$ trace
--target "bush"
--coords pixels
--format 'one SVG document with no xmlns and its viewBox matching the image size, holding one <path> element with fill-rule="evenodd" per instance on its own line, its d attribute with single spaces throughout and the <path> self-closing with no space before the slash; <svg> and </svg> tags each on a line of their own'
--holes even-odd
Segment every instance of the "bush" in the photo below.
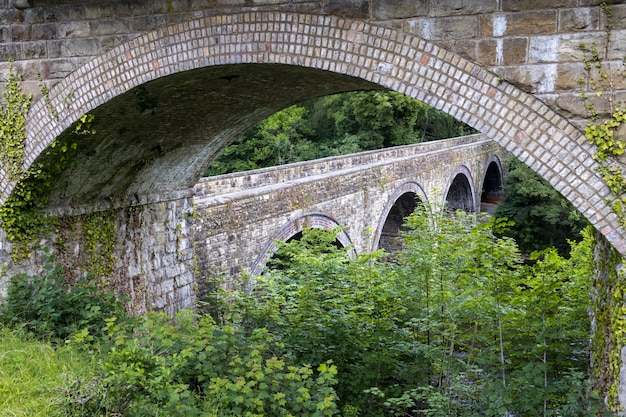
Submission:
<svg viewBox="0 0 626 417">
<path fill-rule="evenodd" d="M 85 389 L 74 394 L 78 398 L 89 398 L 88 401 L 70 401 L 71 415 L 94 415 L 119 413 L 125 416 L 249 416 L 329 416 L 336 413 L 336 396 L 334 390 L 336 368 L 328 363 L 321 364 L 315 371 L 309 366 L 292 366 L 274 337 L 262 328 L 246 334 L 242 330 L 229 326 L 218 326 L 209 318 L 195 316 L 183 310 L 172 323 L 167 315 L 150 313 L 133 322 L 117 323 L 115 319 L 108 320 L 107 329 L 112 347 L 103 361 L 100 386 L 84 385 Z"/>
<path fill-rule="evenodd" d="M 50 255 L 44 268 L 45 273 L 40 276 L 21 274 L 10 278 L 6 301 L 0 310 L 0 321 L 9 326 L 22 327 L 40 339 L 51 339 L 57 342 L 67 340 L 72 334 L 79 334 L 82 341 L 89 341 L 101 336 L 105 318 L 125 315 L 122 302 L 112 293 L 100 291 L 95 281 L 85 277 L 81 278 L 71 287 L 64 285 L 63 268 L 55 262 L 54 256 Z"/>
</svg>

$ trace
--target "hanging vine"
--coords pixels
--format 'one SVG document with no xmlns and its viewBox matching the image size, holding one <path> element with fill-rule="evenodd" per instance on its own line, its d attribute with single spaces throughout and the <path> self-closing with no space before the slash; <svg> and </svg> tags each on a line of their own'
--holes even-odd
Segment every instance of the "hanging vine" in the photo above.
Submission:
<svg viewBox="0 0 626 417">
<path fill-rule="evenodd" d="M 30 108 L 32 96 L 24 93 L 21 86 L 21 76 L 17 74 L 10 61 L 6 87 L 2 95 L 2 102 L 0 108 L 0 161 L 8 178 L 15 181 L 19 180 L 23 171 L 24 153 L 25 137 L 26 139 L 25 126 L 26 116 Z"/>
<path fill-rule="evenodd" d="M 24 160 L 24 147 L 26 139 L 25 123 L 33 96 L 24 94 L 21 82 L 21 77 L 10 64 L 7 84 L 2 94 L 0 126 L 0 162 L 8 179 L 16 183 L 11 195 L 7 196 L 5 202 L 0 208 L 0 222 L 8 240 L 12 245 L 12 258 L 15 263 L 30 256 L 33 248 L 41 236 L 54 230 L 58 223 L 57 218 L 45 214 L 43 210 L 47 207 L 49 198 L 59 174 L 72 163 L 71 153 L 77 149 L 77 140 L 80 135 L 95 133 L 92 127 L 93 115 L 87 114 L 82 116 L 71 129 L 71 133 L 62 141 L 55 140 L 27 170 L 23 170 Z M 47 87 L 41 82 L 42 97 L 47 103 L 49 117 L 57 118 L 59 114 L 51 109 Z M 72 98 L 69 94 L 66 99 Z"/>
</svg>

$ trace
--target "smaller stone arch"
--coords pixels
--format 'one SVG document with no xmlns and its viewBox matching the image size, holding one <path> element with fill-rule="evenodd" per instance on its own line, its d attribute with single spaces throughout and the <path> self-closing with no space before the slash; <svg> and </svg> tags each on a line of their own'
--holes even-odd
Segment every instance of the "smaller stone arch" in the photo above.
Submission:
<svg viewBox="0 0 626 417">
<path fill-rule="evenodd" d="M 325 230 L 331 230 L 341 225 L 329 216 L 323 213 L 308 213 L 290 221 L 279 229 L 279 230 L 266 245 L 250 268 L 250 273 L 256 276 L 262 273 L 267 263 L 278 246 L 278 242 L 287 242 L 291 240 L 299 234 L 305 229 L 312 229 L 317 228 Z M 344 248 L 352 246 L 352 242 L 348 234 L 343 229 L 337 236 L 337 240 Z M 349 256 L 356 258 L 356 251 L 353 247 L 349 252 Z"/>
<path fill-rule="evenodd" d="M 493 214 L 495 208 L 504 198 L 503 190 L 504 180 L 504 170 L 500 158 L 496 156 L 490 156 L 487 161 L 485 172 L 482 178 L 480 202 L 480 211 Z"/>
<path fill-rule="evenodd" d="M 418 204 L 424 204 L 428 205 L 428 199 L 422 187 L 416 182 L 411 181 L 404 183 L 400 186 L 396 188 L 389 198 L 383 210 L 378 223 L 375 234 L 372 239 L 371 250 L 383 249 L 388 252 L 392 252 L 393 238 L 398 236 L 402 228 L 404 219 L 414 211 Z"/>
<path fill-rule="evenodd" d="M 444 194 L 444 201 L 446 210 L 453 212 L 460 210 L 469 213 L 474 213 L 476 210 L 476 202 L 472 176 L 470 170 L 462 164 L 457 171 L 452 175 Z"/>
</svg>

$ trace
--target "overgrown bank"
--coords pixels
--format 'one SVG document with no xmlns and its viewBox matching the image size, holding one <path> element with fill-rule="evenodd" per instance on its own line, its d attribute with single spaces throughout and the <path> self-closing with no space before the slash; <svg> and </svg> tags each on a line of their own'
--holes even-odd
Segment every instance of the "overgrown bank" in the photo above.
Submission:
<svg viewBox="0 0 626 417">
<path fill-rule="evenodd" d="M 115 298 L 98 297 L 88 281 L 69 293 L 56 290 L 54 266 L 44 279 L 20 277 L 2 314 L 6 324 L 34 332 L 50 340 L 58 339 L 86 355 L 97 356 L 97 365 L 90 375 L 71 373 L 56 412 L 67 415 L 182 416 L 204 415 L 223 416 L 325 416 L 500 416 L 507 412 L 520 416 L 556 415 L 594 416 L 602 410 L 602 400 L 587 388 L 589 321 L 587 313 L 592 272 L 592 236 L 588 232 L 581 243 L 574 243 L 568 260 L 552 249 L 539 254 L 533 266 L 522 266 L 515 241 L 494 236 L 493 229 L 506 225 L 480 222 L 473 216 L 460 215 L 453 218 L 425 213 L 411 215 L 403 251 L 395 255 L 394 262 L 381 262 L 382 252 L 350 259 L 334 243 L 334 234 L 313 230 L 300 241 L 283 245 L 278 259 L 286 264 L 257 278 L 253 291 L 215 292 L 204 307 L 213 314 L 193 315 L 184 311 L 174 320 L 153 314 L 130 319 L 117 309 Z M 30 295 L 34 290 L 50 299 L 65 299 L 71 306 L 45 310 L 35 304 L 37 315 L 28 315 Z"/>
</svg>

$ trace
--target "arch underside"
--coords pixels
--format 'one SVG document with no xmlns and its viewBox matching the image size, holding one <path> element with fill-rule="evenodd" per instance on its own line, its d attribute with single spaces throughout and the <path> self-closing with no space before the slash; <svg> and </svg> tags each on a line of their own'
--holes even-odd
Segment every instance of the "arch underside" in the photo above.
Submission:
<svg viewBox="0 0 626 417">
<path fill-rule="evenodd" d="M 619 251 L 624 252 L 623 234 L 605 201 L 608 191 L 589 160 L 592 150 L 579 130 L 536 98 L 507 83 L 473 63 L 413 35 L 367 22 L 330 16 L 261 12 L 209 17 L 179 24 L 135 39 L 91 61 L 51 89 L 49 103 L 41 99 L 32 108 L 27 127 L 27 167 L 57 138 L 70 141 L 71 125 L 85 113 L 94 113 L 96 134 L 80 140 L 74 166 L 60 174 L 51 205 L 88 205 L 98 201 L 122 200 L 140 203 L 152 194 L 162 195 L 192 186 L 215 155 L 246 128 L 284 107 L 309 98 L 346 91 L 384 88 L 404 93 L 446 112 L 492 138 L 544 177 L 598 228 Z M 5 197 L 12 189 L 13 184 L 5 179 L 2 184 Z M 48 118 L 50 106 L 59 112 L 59 119 Z M 65 100 L 70 90 L 75 98 L 68 106 Z"/>
</svg>

